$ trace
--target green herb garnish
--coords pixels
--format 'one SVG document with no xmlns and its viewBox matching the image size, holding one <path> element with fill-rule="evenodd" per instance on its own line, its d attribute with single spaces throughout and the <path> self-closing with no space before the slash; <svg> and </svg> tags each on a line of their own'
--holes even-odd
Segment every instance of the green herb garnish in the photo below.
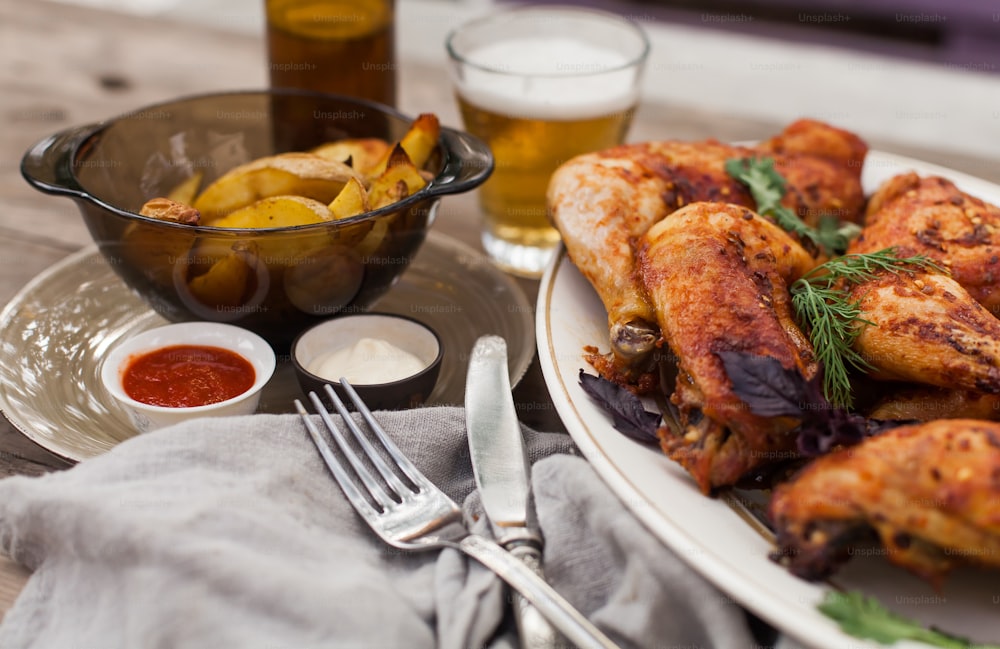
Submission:
<svg viewBox="0 0 1000 649">
<path fill-rule="evenodd" d="M 810 341 L 823 371 L 823 388 L 826 398 L 834 404 L 849 409 L 853 401 L 848 368 L 867 372 L 873 367 L 852 348 L 863 326 L 874 324 L 861 317 L 860 301 L 848 298 L 850 286 L 866 282 L 882 272 L 899 273 L 917 270 L 929 270 L 946 273 L 945 269 L 923 255 L 901 258 L 897 257 L 895 248 L 890 247 L 876 252 L 841 256 L 815 267 L 791 285 L 792 304 L 798 323 L 808 330 Z"/>
<path fill-rule="evenodd" d="M 844 632 L 854 637 L 874 640 L 883 644 L 892 644 L 901 640 L 912 640 L 947 649 L 1000 649 L 995 645 L 986 645 L 976 644 L 967 639 L 934 629 L 925 628 L 918 623 L 888 610 L 875 599 L 854 591 L 848 592 L 828 591 L 824 599 L 817 607 L 819 611 L 836 621 Z"/>
<path fill-rule="evenodd" d="M 771 217 L 779 227 L 803 240 L 807 240 L 828 255 L 838 255 L 846 251 L 849 241 L 860 232 L 860 227 L 852 223 L 842 223 L 833 216 L 827 215 L 821 218 L 817 228 L 810 227 L 805 223 L 791 210 L 783 206 L 780 202 L 786 192 L 786 181 L 776 169 L 774 160 L 768 157 L 754 158 L 733 158 L 726 161 L 725 170 L 730 176 L 746 185 L 757 205 L 757 212 L 762 215 Z"/>
</svg>

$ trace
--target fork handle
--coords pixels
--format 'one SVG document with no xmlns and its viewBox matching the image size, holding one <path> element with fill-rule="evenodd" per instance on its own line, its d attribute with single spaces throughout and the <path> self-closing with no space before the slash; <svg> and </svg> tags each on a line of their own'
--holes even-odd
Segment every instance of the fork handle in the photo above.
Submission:
<svg viewBox="0 0 1000 649">
<path fill-rule="evenodd" d="M 494 572 L 529 602 L 557 629 L 570 641 L 581 649 L 620 649 L 614 643 L 541 578 L 532 568 L 494 542 L 484 537 L 473 534 L 465 537 L 458 544 L 458 548 Z"/>
<path fill-rule="evenodd" d="M 515 591 L 513 595 L 513 608 L 516 625 L 519 633 L 521 649 L 570 649 L 566 639 L 552 625 L 524 596 Z M 527 542 L 523 543 L 513 542 L 502 546 L 511 554 L 524 563 L 540 577 L 544 579 L 540 549 L 537 543 Z"/>
</svg>

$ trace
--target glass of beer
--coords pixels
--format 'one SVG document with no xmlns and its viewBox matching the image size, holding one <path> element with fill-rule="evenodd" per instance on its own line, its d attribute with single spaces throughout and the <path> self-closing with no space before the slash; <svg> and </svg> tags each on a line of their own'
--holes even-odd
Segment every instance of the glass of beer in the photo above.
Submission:
<svg viewBox="0 0 1000 649">
<path fill-rule="evenodd" d="M 394 0 L 265 0 L 270 86 L 296 88 L 341 94 L 368 99 L 392 106 L 396 103 L 395 9 Z"/>
<path fill-rule="evenodd" d="M 448 35 L 446 46 L 450 59 L 453 82 L 465 129 L 488 143 L 495 157 L 495 170 L 479 191 L 483 221 L 482 244 L 495 263 L 508 272 L 525 277 L 539 277 L 559 244 L 559 234 L 548 217 L 545 198 L 550 175 L 562 163 L 579 154 L 608 148 L 623 142 L 638 100 L 641 75 L 649 49 L 648 39 L 638 26 L 613 13 L 566 7 L 525 7 L 497 13 L 469 22 Z"/>
</svg>

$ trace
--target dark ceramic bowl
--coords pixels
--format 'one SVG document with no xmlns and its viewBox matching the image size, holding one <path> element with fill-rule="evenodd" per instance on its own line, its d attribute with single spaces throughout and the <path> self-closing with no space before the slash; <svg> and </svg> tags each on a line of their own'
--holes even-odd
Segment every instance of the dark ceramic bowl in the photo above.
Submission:
<svg viewBox="0 0 1000 649">
<path fill-rule="evenodd" d="M 426 169 L 434 176 L 426 187 L 396 204 L 343 220 L 303 226 L 262 229 L 229 229 L 171 223 L 136 214 L 147 199 L 163 196 L 199 169 L 204 172 L 203 186 L 239 164 L 279 152 L 308 150 L 324 142 L 350 137 L 380 137 L 394 143 L 407 131 L 412 119 L 382 105 L 340 96 L 277 89 L 264 92 L 238 92 L 195 96 L 146 107 L 100 123 L 70 128 L 38 142 L 22 159 L 22 173 L 31 185 L 43 192 L 69 197 L 77 203 L 92 237 L 113 269 L 158 312 L 171 321 L 200 320 L 229 322 L 258 333 L 279 350 L 286 350 L 298 332 L 338 313 L 364 311 L 395 282 L 421 246 L 442 195 L 465 192 L 482 183 L 492 171 L 493 159 L 484 143 L 472 136 L 443 126 L 437 147 Z M 189 289 L 190 279 L 237 250 L 252 270 L 241 294 L 228 294 L 223 303 L 206 303 Z M 385 236 L 362 251 L 357 250 L 358 233 L 387 228 Z"/>
<path fill-rule="evenodd" d="M 305 331 L 294 341 L 291 351 L 291 358 L 300 386 L 305 393 L 314 392 L 331 408 L 324 386 L 330 385 L 345 404 L 351 408 L 351 402 L 339 381 L 344 372 L 358 394 L 371 410 L 399 409 L 419 406 L 431 395 L 438 378 L 444 349 L 439 336 L 427 324 L 396 314 L 368 313 L 344 316 L 323 322 Z M 387 343 L 419 359 L 419 367 L 407 375 L 387 381 L 351 377 L 351 368 L 340 369 L 327 362 L 329 373 L 323 375 L 315 373 L 316 366 L 328 353 L 355 348 L 354 359 L 366 363 L 367 369 L 394 364 L 391 354 L 367 359 L 363 356 L 368 352 L 355 346 L 362 340 L 375 340 Z"/>
</svg>

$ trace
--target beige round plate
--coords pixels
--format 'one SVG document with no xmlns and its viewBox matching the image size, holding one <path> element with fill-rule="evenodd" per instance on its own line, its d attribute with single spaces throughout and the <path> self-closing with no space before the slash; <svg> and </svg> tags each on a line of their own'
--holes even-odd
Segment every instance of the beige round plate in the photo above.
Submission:
<svg viewBox="0 0 1000 649">
<path fill-rule="evenodd" d="M 136 434 L 127 417 L 103 387 L 99 378 L 100 361 L 117 341 L 166 322 L 128 289 L 93 247 L 74 254 L 43 272 L 23 288 L 0 313 L 0 409 L 14 427 L 44 448 L 67 459 L 77 461 L 93 457 Z M 490 333 L 502 336 L 509 342 L 509 374 L 514 385 L 522 378 L 535 354 L 533 308 L 515 281 L 494 267 L 482 254 L 446 235 L 430 232 L 424 246 L 395 286 L 373 306 L 372 310 L 408 315 L 435 328 L 446 346 L 439 379 L 427 405 L 462 404 L 469 353 L 478 337 Z M 289 360 L 281 357 L 275 375 L 262 394 L 259 411 L 275 413 L 293 412 L 292 400 L 302 396 Z"/>
</svg>

